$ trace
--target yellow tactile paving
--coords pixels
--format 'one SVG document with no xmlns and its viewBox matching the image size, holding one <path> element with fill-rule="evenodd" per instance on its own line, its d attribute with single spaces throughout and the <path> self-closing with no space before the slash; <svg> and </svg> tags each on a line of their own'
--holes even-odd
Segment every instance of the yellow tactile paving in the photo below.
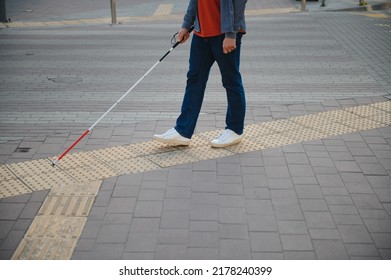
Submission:
<svg viewBox="0 0 391 280">
<path fill-rule="evenodd" d="M 25 235 L 25 238 L 59 238 L 74 239 L 78 239 L 84 227 L 87 217 L 77 217 L 55 216 L 48 216 L 50 217 L 42 216 L 37 216 Z"/>
<path fill-rule="evenodd" d="M 52 173 L 42 173 L 25 177 L 22 177 L 19 179 L 31 189 L 34 191 L 49 189 L 59 185 L 66 185 L 66 186 L 70 185 L 77 184 L 77 181 L 67 174 L 61 171 L 55 170 L 54 169 Z"/>
<path fill-rule="evenodd" d="M 13 179 L 15 180 L 4 180 L 0 181 L 0 199 L 6 197 L 14 196 L 16 195 L 20 195 L 32 192 L 33 190 L 26 186 L 23 182 L 18 179 Z"/>
<path fill-rule="evenodd" d="M 108 178 L 121 175 L 120 173 L 112 168 L 108 165 L 103 163 L 96 163 L 92 165 L 77 167 L 79 168 L 67 169 L 66 171 L 70 176 L 79 182 L 87 183 L 87 182 L 99 180 Z"/>
<path fill-rule="evenodd" d="M 203 160 L 227 156 L 237 153 L 248 152 L 297 143 L 365 130 L 387 126 L 391 124 L 391 100 L 368 105 L 364 105 L 277 120 L 247 125 L 245 129 L 245 138 L 241 144 L 223 149 L 214 149 L 210 147 L 209 141 L 220 134 L 221 130 L 203 132 L 193 136 L 191 144 L 187 147 L 170 146 L 152 140 L 144 142 L 86 152 L 70 154 L 63 158 L 56 167 L 52 167 L 48 159 L 35 160 L 0 166 L 0 198 L 45 189 L 50 189 L 57 186 L 67 186 L 90 182 L 124 174 L 143 172 Z M 56 156 L 49 159 L 54 160 Z"/>
<path fill-rule="evenodd" d="M 38 160 L 34 160 L 16 163 L 14 163 L 7 165 L 7 168 L 18 177 L 25 177 L 32 176 L 38 174 L 45 173 L 49 173 L 53 172 L 54 169 L 50 167 L 50 162 L 46 159 L 40 159 Z"/>
<path fill-rule="evenodd" d="M 17 178 L 8 168 L 2 165 L 0 167 L 0 181 L 12 180 Z"/>
<path fill-rule="evenodd" d="M 24 238 L 13 255 L 13 259 L 69 259 L 72 254 L 100 187 L 102 179 L 129 173 L 144 172 L 161 168 L 203 160 L 223 157 L 235 154 L 275 147 L 370 129 L 379 128 L 391 124 L 391 101 L 374 104 L 359 106 L 268 122 L 249 125 L 245 128 L 245 138 L 240 144 L 222 149 L 210 148 L 209 141 L 220 134 L 221 130 L 210 131 L 197 134 L 193 138 L 193 143 L 187 147 L 175 147 L 151 141 L 69 155 L 55 167 L 51 167 L 50 161 L 45 159 L 0 166 L 0 197 L 10 196 L 44 188 L 51 188 L 50 192 Z"/>
<path fill-rule="evenodd" d="M 40 210 L 38 215 L 53 216 L 51 215 L 58 216 L 84 217 L 88 215 L 91 208 L 94 200 L 94 196 L 63 196 L 65 195 L 59 196 L 49 195 L 47 200 Z"/>
<path fill-rule="evenodd" d="M 14 260 L 66 260 L 70 259 L 72 255 L 77 243 L 77 239 L 51 238 L 43 237 L 45 238 L 24 238 L 19 245 L 12 258 Z"/>
<path fill-rule="evenodd" d="M 60 186 L 53 187 L 44 202 L 25 235 L 23 239 L 14 253 L 12 259 L 16 259 L 55 260 L 60 259 L 65 260 L 71 258 L 72 254 L 86 222 L 96 196 L 100 188 L 101 181 L 92 181 L 85 184 L 77 184 L 68 187 Z"/>
</svg>

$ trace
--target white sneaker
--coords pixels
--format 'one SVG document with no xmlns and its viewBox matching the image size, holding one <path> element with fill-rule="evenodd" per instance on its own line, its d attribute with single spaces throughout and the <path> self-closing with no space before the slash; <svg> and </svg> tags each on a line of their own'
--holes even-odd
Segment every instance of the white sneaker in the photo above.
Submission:
<svg viewBox="0 0 391 280">
<path fill-rule="evenodd" d="M 229 129 L 226 129 L 219 137 L 211 141 L 210 143 L 212 147 L 225 147 L 233 145 L 238 143 L 242 141 L 243 135 L 239 135 L 233 131 Z"/>
<path fill-rule="evenodd" d="M 183 145 L 187 146 L 190 144 L 191 140 L 191 139 L 182 136 L 175 130 L 177 129 L 174 128 L 170 129 L 163 134 L 158 135 L 154 135 L 153 138 L 158 141 L 164 143 L 172 144 L 177 145 Z"/>
</svg>

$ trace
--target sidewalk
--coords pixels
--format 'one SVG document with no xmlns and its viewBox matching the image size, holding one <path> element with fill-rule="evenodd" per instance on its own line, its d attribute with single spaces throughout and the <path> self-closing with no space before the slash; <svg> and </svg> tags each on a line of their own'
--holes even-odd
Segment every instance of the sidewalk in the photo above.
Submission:
<svg viewBox="0 0 391 280">
<path fill-rule="evenodd" d="M 171 35 L 178 29 L 178 19 L 151 18 L 147 21 L 137 20 L 113 26 L 106 24 L 77 24 L 65 27 L 0 28 L 0 62 L 8 66 L 0 69 L 0 253 L 0 259 L 329 259 L 391 259 L 391 56 L 391 11 L 365 12 L 270 13 L 259 15 L 261 10 L 290 9 L 298 4 L 291 1 L 254 1 L 249 1 L 248 32 L 243 41 L 242 68 L 248 104 L 245 143 L 226 149 L 211 149 L 207 141 L 224 128 L 226 102 L 217 67 L 212 69 L 203 108 L 192 145 L 187 149 L 161 145 L 151 140 L 151 136 L 172 126 L 179 111 L 185 82 L 189 45 L 181 45 L 157 68 L 54 169 L 48 160 L 60 154 L 160 58 L 170 46 Z M 150 1 L 139 1 L 157 11 Z"/>
</svg>

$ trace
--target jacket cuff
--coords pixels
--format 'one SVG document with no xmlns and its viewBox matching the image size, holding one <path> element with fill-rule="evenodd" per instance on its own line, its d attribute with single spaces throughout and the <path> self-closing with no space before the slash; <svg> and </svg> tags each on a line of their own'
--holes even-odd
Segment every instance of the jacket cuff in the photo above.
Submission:
<svg viewBox="0 0 391 280">
<path fill-rule="evenodd" d="M 236 32 L 228 32 L 226 33 L 225 34 L 225 38 L 236 39 Z"/>
</svg>

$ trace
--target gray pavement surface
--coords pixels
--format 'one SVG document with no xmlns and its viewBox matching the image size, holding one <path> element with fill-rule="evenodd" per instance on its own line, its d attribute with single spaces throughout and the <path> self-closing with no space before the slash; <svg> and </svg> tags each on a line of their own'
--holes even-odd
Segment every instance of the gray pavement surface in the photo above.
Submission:
<svg viewBox="0 0 391 280">
<path fill-rule="evenodd" d="M 104 181 L 72 257 L 80 259 L 391 259 L 391 127 L 366 131 L 173 167 L 161 170 L 110 178 Z M 179 21 L 162 20 L 125 23 L 114 26 L 104 24 L 52 27 L 0 28 L 0 127 L 0 164 L 18 162 L 60 154 L 160 58 L 170 46 L 171 35 L 178 30 Z M 388 100 L 391 93 L 391 14 L 389 10 L 373 12 L 312 12 L 310 8 L 321 3 L 309 3 L 309 12 L 248 16 L 248 32 L 243 41 L 242 68 L 248 103 L 246 124 Z M 172 126 L 179 111 L 183 93 L 189 48 L 188 44 L 178 48 L 73 151 L 83 151 L 150 140 L 151 136 Z M 0 200 L 0 259 L 10 259 L 48 192 L 42 191 Z M 59 1 L 37 1 L 27 4 L 20 0 L 8 4 L 10 18 L 22 21 L 106 17 L 105 1 L 74 1 L 74 5 L 66 5 Z M 198 132 L 224 128 L 225 96 L 220 84 L 218 69 L 213 68 L 198 128 Z M 174 3 L 174 13 L 183 13 L 184 1 L 118 1 L 121 14 L 150 17 L 161 3 Z M 297 7 L 296 1 L 248 1 L 252 10 Z M 339 2 L 339 9 L 356 8 L 356 4 L 348 0 Z M 330 10 L 337 1 L 325 0 Z M 381 1 L 366 1 L 377 5 Z"/>
</svg>

